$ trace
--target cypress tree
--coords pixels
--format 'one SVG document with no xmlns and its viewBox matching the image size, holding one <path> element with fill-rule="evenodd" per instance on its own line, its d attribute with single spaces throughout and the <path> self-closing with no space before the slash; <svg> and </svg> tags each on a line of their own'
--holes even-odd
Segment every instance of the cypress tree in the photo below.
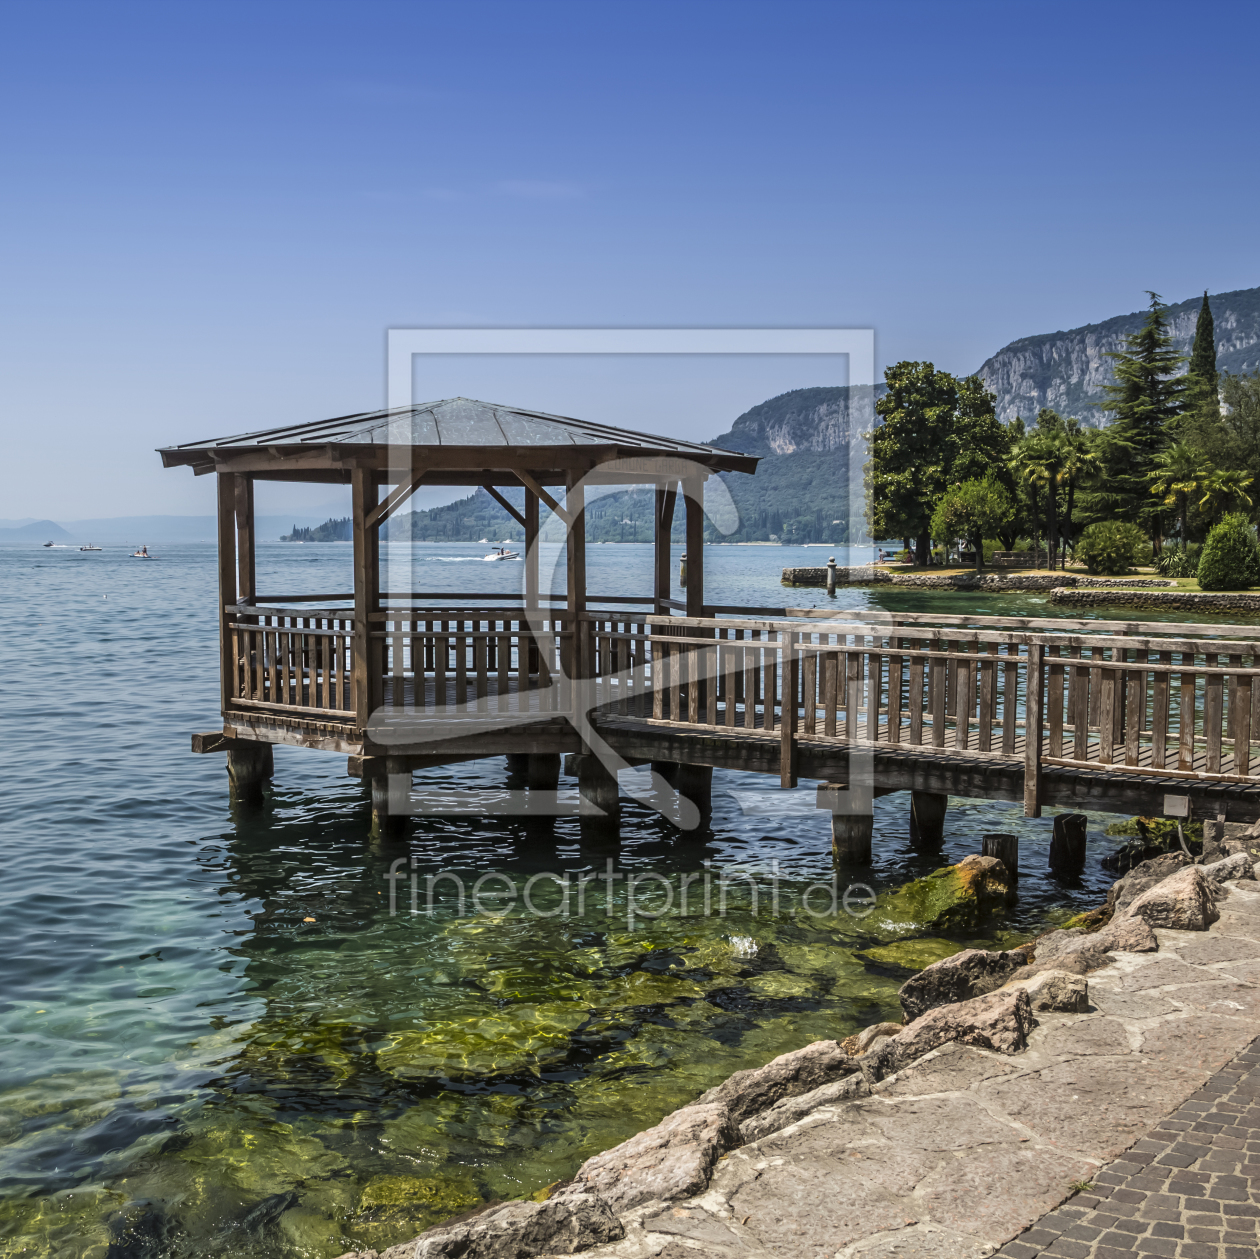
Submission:
<svg viewBox="0 0 1260 1259">
<path fill-rule="evenodd" d="M 1172 438 L 1174 426 L 1184 409 L 1185 380 L 1175 375 L 1185 359 L 1175 352 L 1167 324 L 1166 307 L 1157 293 L 1149 292 L 1151 300 L 1142 328 L 1125 340 L 1125 349 L 1106 355 L 1115 361 L 1114 383 L 1105 387 L 1109 399 L 1101 406 L 1115 416 L 1104 431 L 1102 504 L 1111 516 L 1138 524 L 1157 544 L 1163 535 L 1161 503 L 1151 494 L 1149 477 L 1158 455 Z"/>
<path fill-rule="evenodd" d="M 1211 427 L 1220 417 L 1214 324 L 1206 289 L 1196 325 L 1195 335 L 1187 369 L 1185 397 L 1186 411 L 1191 414 L 1191 422 L 1196 428 Z"/>
</svg>

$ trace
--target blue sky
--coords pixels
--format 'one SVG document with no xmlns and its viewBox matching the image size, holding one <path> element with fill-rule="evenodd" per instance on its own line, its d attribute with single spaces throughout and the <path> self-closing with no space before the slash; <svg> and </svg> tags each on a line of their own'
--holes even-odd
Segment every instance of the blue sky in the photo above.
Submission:
<svg viewBox="0 0 1260 1259">
<path fill-rule="evenodd" d="M 208 511 L 210 479 L 160 470 L 154 445 L 368 408 L 382 402 L 384 330 L 403 325 L 850 325 L 875 327 L 880 363 L 918 357 L 966 372 L 1007 341 L 1139 308 L 1149 287 L 1171 299 L 1260 284 L 1254 4 L 991 3 L 477 2 L 52 3 L 0 5 L 0 129 L 5 189 L 0 239 L 5 293 L 0 392 L 6 435 L 0 518 Z M 697 363 L 686 383 L 645 363 L 640 383 L 611 379 L 605 415 L 556 368 L 551 381 L 527 378 L 533 396 L 494 399 L 545 408 L 581 396 L 590 418 L 629 423 L 627 397 L 657 397 L 641 425 L 703 440 L 770 392 L 818 383 L 816 367 L 778 361 L 713 386 L 710 407 L 691 404 L 714 366 Z M 433 374 L 435 392 L 476 394 L 512 386 L 499 364 Z M 284 490 L 269 505 L 297 509 L 297 491 Z"/>
</svg>

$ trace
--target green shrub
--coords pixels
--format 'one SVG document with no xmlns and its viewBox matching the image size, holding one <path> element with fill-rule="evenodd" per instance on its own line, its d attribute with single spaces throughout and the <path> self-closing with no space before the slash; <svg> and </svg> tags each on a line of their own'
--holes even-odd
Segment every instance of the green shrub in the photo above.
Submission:
<svg viewBox="0 0 1260 1259">
<path fill-rule="evenodd" d="M 1121 575 L 1136 566 L 1146 547 L 1146 540 L 1140 529 L 1130 522 L 1107 521 L 1090 525 L 1081 533 L 1075 548 L 1075 559 L 1085 564 L 1090 574 Z"/>
<path fill-rule="evenodd" d="M 1211 531 L 1201 550 L 1198 568 L 1198 578 L 1201 589 L 1222 591 L 1246 589 L 1260 584 L 1260 552 L 1255 531 L 1245 516 L 1239 513 L 1226 514 Z"/>
<path fill-rule="evenodd" d="M 1173 578 L 1192 578 L 1197 575 L 1201 548 L 1192 544 L 1184 547 L 1179 544 L 1174 544 L 1165 547 L 1156 561 L 1156 568 L 1161 576 Z"/>
</svg>

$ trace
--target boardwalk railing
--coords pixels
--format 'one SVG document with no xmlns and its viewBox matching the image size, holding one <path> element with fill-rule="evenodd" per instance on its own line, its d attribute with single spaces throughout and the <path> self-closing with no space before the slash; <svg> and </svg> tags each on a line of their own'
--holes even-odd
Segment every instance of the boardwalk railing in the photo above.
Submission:
<svg viewBox="0 0 1260 1259">
<path fill-rule="evenodd" d="M 802 740 L 868 747 L 922 748 L 939 757 L 1023 762 L 1026 812 L 1037 814 L 1044 766 L 1068 766 L 1125 774 L 1249 783 L 1260 779 L 1260 632 L 1245 626 L 797 611 L 762 619 L 746 608 L 700 619 L 654 615 L 633 610 L 584 612 L 572 623 L 561 610 L 537 612 L 527 621 L 523 607 L 394 606 L 368 616 L 367 679 L 356 676 L 352 613 L 347 607 L 267 607 L 258 602 L 229 609 L 229 707 L 325 721 L 352 721 L 360 710 L 361 684 L 369 688 L 370 707 L 436 720 L 467 716 L 516 720 L 589 712 L 746 739 L 778 739 L 783 782 L 794 781 L 797 744 Z"/>
<path fill-rule="evenodd" d="M 795 746 L 800 738 L 866 746 L 922 747 L 940 755 L 1024 761 L 1026 812 L 1037 814 L 1042 767 L 1062 765 L 1133 774 L 1249 782 L 1260 776 L 1256 753 L 1260 717 L 1260 650 L 1253 627 L 1182 625 L 862 613 L 813 624 L 802 619 L 588 617 L 595 703 L 609 713 L 745 737 L 780 736 L 783 781 L 793 779 Z"/>
</svg>

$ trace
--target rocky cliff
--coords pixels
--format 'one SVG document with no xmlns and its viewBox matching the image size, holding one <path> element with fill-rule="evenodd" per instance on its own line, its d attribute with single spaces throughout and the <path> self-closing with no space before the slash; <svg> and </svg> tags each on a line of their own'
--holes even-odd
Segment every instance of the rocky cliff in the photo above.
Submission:
<svg viewBox="0 0 1260 1259">
<path fill-rule="evenodd" d="M 1124 338 L 1138 330 L 1146 314 L 1143 310 L 1072 330 L 1036 335 L 1015 340 L 988 359 L 979 369 L 980 377 L 997 396 L 997 412 L 1004 422 L 1021 415 L 1027 422 L 1046 406 L 1098 426 L 1109 417 L 1096 405 L 1104 400 L 1104 386 L 1113 379 L 1113 361 L 1105 355 L 1121 348 Z M 1260 370 L 1260 288 L 1252 288 L 1209 296 L 1216 328 L 1218 367 L 1236 373 Z M 1188 355 L 1202 298 L 1196 297 L 1168 308 L 1177 351 Z"/>
<path fill-rule="evenodd" d="M 761 456 L 787 455 L 805 451 L 823 453 L 847 448 L 851 431 L 856 420 L 858 431 L 868 431 L 874 420 L 869 389 L 852 397 L 847 385 L 797 389 L 770 399 L 753 407 L 735 420 L 730 431 L 714 439 L 712 443 L 723 448 Z M 880 383 L 873 396 L 881 396 L 887 388 Z"/>
</svg>

